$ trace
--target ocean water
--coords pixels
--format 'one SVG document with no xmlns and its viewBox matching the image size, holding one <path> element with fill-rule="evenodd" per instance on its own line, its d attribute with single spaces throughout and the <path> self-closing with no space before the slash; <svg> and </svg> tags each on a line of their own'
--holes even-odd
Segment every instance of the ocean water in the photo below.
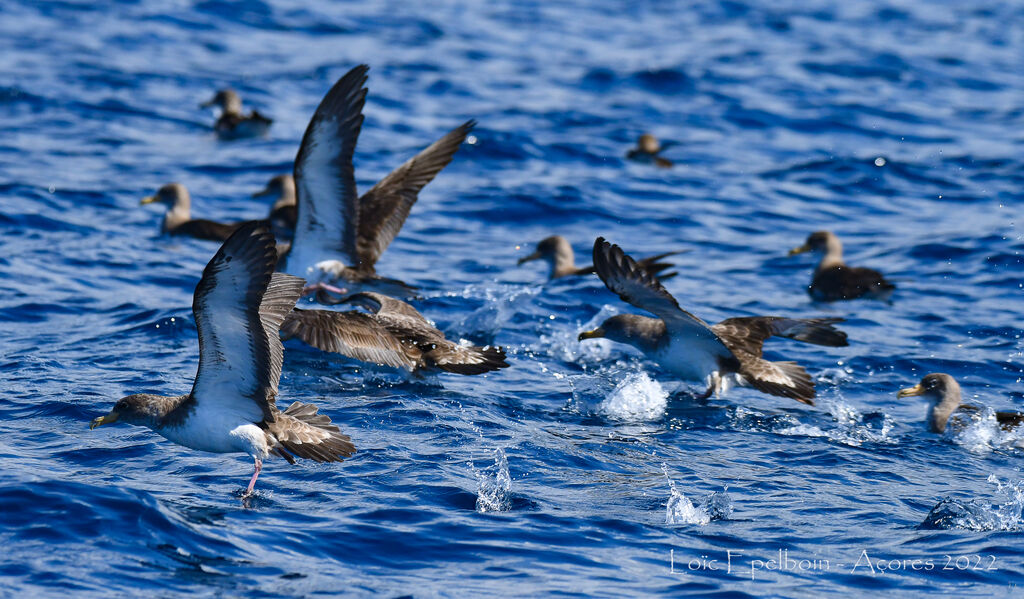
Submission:
<svg viewBox="0 0 1024 599">
<path fill-rule="evenodd" d="M 562 2 L 111 2 L 10 0 L 0 5 L 0 531 L 0 596 L 322 597 L 335 596 L 671 596 L 758 597 L 885 596 L 1020 597 L 1024 591 L 1024 449 L 986 416 L 960 434 L 933 435 L 924 428 L 925 402 L 894 395 L 929 371 L 957 376 L 968 400 L 996 409 L 1023 409 L 1024 241 L 1024 5 L 1004 1 Z M 250 502 L 239 498 L 252 470 L 246 456 L 200 454 L 166 442 L 146 429 L 123 426 L 88 430 L 88 422 L 128 392 L 185 393 L 190 387 L 199 352 L 190 307 L 195 283 L 217 244 L 159 236 L 160 209 L 137 203 L 167 181 L 190 187 L 195 216 L 227 220 L 259 217 L 268 207 L 250 194 L 290 166 L 310 114 L 335 79 L 364 61 L 371 65 L 368 102 L 355 165 L 363 189 L 449 129 L 475 117 L 474 137 L 424 193 L 378 269 L 424 289 L 415 305 L 452 337 L 507 346 L 512 368 L 485 376 L 410 378 L 288 342 L 280 402 L 314 402 L 353 438 L 359 453 L 342 464 L 268 462 Z M 755 314 L 843 317 L 848 348 L 821 348 L 772 339 L 768 354 L 802 362 L 818 382 L 818 406 L 809 407 L 739 388 L 708 402 L 629 348 L 602 341 L 576 342 L 577 332 L 627 308 L 593 277 L 547 283 L 542 264 L 514 265 L 541 238 L 556 232 L 570 238 L 582 263 L 599 234 L 637 255 L 685 249 L 667 286 L 683 306 L 708 320 Z M 892 302 L 814 304 L 805 292 L 813 264 L 785 252 L 822 227 L 841 235 L 851 263 L 879 268 L 899 284 Z M 227 84 L 275 121 L 267 138 L 223 142 L 212 134 L 213 114 L 196 106 Z M 624 153 L 644 130 L 671 142 L 671 170 L 626 161 Z"/>
</svg>

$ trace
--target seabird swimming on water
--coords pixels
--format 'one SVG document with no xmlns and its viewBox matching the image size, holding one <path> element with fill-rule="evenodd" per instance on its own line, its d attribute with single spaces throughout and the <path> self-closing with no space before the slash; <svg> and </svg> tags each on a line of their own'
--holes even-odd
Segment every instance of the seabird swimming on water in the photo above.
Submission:
<svg viewBox="0 0 1024 599">
<path fill-rule="evenodd" d="M 192 219 L 190 212 L 190 195 L 186 187 L 179 183 L 170 183 L 161 187 L 156 193 L 141 200 L 141 204 L 162 203 L 168 207 L 162 223 L 162 232 L 174 235 L 183 235 L 211 241 L 225 241 L 242 223 L 223 223 L 202 219 Z"/>
<path fill-rule="evenodd" d="M 265 458 L 274 453 L 294 464 L 296 456 L 320 462 L 340 461 L 356 452 L 353 443 L 313 405 L 294 402 L 282 413 L 275 405 L 284 352 L 278 330 L 302 293 L 303 280 L 274 270 L 277 259 L 274 240 L 266 222 L 245 223 L 227 240 L 206 267 L 194 294 L 193 309 L 199 340 L 199 366 L 192 391 L 187 395 L 168 397 L 138 393 L 120 399 L 109 413 L 91 421 L 90 429 L 120 421 L 148 427 L 172 442 L 197 450 L 218 453 L 246 453 L 254 459 L 255 470 L 246 492 L 251 494 Z"/>
<path fill-rule="evenodd" d="M 271 178 L 263 190 L 254 193 L 252 197 L 271 197 L 274 201 L 269 216 L 272 225 L 275 238 L 279 240 L 290 240 L 293 236 L 297 220 L 297 204 L 294 177 L 290 174 L 282 174 Z"/>
<path fill-rule="evenodd" d="M 867 268 L 847 266 L 843 260 L 842 245 L 837 236 L 828 231 L 819 231 L 811 234 L 802 246 L 790 250 L 790 256 L 812 251 L 823 254 L 808 288 L 809 294 L 817 301 L 832 301 L 852 299 L 863 297 L 888 301 L 895 289 L 895 285 L 889 282 L 877 271 Z"/>
<path fill-rule="evenodd" d="M 936 433 L 943 433 L 946 429 L 948 421 L 955 413 L 968 414 L 978 414 L 982 408 L 968 404 L 961 404 L 961 390 L 959 385 L 953 377 L 944 373 L 932 373 L 924 376 L 917 386 L 900 390 L 897 395 L 900 398 L 915 396 L 926 396 L 932 403 L 929 407 L 927 419 L 930 431 Z M 1018 412 L 1000 411 L 995 413 L 996 420 L 1004 430 L 1010 430 L 1024 424 L 1024 414 Z"/>
<path fill-rule="evenodd" d="M 674 374 L 684 379 L 710 381 L 704 398 L 725 389 L 729 374 L 763 392 L 793 399 L 811 405 L 815 396 L 814 384 L 804 368 L 794 362 L 770 362 L 761 358 L 763 342 L 769 337 L 778 336 L 819 345 L 839 347 L 848 345 L 846 334 L 832 327 L 842 318 L 794 319 L 782 317 L 752 317 L 730 318 L 712 326 L 682 308 L 656 278 L 645 271 L 618 246 L 598 237 L 594 246 L 594 262 L 598 275 L 609 289 L 625 301 L 658 317 L 654 318 L 630 314 L 617 315 L 607 319 L 596 330 L 581 332 L 578 339 L 603 338 L 632 345 Z"/>
<path fill-rule="evenodd" d="M 637 147 L 628 151 L 626 158 L 638 162 L 651 163 L 663 168 L 669 168 L 673 166 L 673 162 L 660 156 L 659 153 L 671 145 L 671 143 L 662 144 L 653 134 L 645 133 L 638 138 Z"/>
<path fill-rule="evenodd" d="M 247 116 L 243 113 L 242 101 L 235 91 L 230 89 L 222 89 L 210 100 L 201 104 L 200 107 L 204 108 L 216 105 L 220 107 L 222 111 L 213 128 L 222 139 L 237 139 L 249 137 L 265 136 L 273 120 L 254 110 Z"/>
<path fill-rule="evenodd" d="M 535 260 L 546 260 L 550 266 L 549 280 L 568 276 L 592 274 L 596 272 L 593 266 L 577 267 L 574 262 L 574 255 L 571 245 L 563 236 L 555 235 L 546 238 L 538 243 L 534 252 L 519 259 L 516 265 L 521 265 L 527 262 Z M 682 253 L 682 251 L 675 251 L 661 254 L 639 260 L 638 265 L 643 269 L 663 281 L 675 276 L 677 272 L 661 273 L 665 270 L 673 267 L 671 263 L 659 262 L 665 258 Z"/>
<path fill-rule="evenodd" d="M 340 312 L 325 310 L 294 310 L 284 321 L 280 330 L 285 339 L 296 337 L 309 345 L 325 351 L 339 353 L 358 360 L 414 371 L 437 369 L 452 373 L 468 375 L 480 374 L 508 367 L 504 348 L 493 346 L 480 347 L 460 345 L 447 340 L 442 332 L 410 305 L 400 300 L 372 292 L 363 292 L 348 296 L 337 303 L 348 303 L 366 308 L 370 313 L 354 311 Z"/>
<path fill-rule="evenodd" d="M 414 289 L 398 280 L 378 277 L 374 266 L 381 254 L 396 236 L 417 199 L 419 191 L 447 165 L 475 123 L 471 120 L 453 130 L 387 175 L 361 197 L 357 195 L 352 157 L 363 120 L 362 111 L 367 91 L 364 87 L 368 66 L 362 64 L 352 69 L 336 83 L 324 98 L 310 121 L 295 161 L 294 172 L 298 204 L 298 220 L 291 249 L 284 257 L 282 271 L 305 278 L 312 284 L 310 291 L 329 285 L 345 286 L 350 291 L 368 288 L 395 296 L 409 297 Z"/>
</svg>

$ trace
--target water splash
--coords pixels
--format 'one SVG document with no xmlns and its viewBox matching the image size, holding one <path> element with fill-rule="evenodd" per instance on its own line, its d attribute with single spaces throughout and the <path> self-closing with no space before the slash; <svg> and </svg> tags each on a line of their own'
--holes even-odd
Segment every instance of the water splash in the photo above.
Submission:
<svg viewBox="0 0 1024 599">
<path fill-rule="evenodd" d="M 618 384 L 599 406 L 599 412 L 610 417 L 625 420 L 657 420 L 664 416 L 667 405 L 668 394 L 657 381 L 652 380 L 644 371 L 630 374 Z"/>
<path fill-rule="evenodd" d="M 685 494 L 678 490 L 674 482 L 669 476 L 667 464 L 662 463 L 662 470 L 669 485 L 670 495 L 666 505 L 666 524 L 693 524 L 703 526 L 715 520 L 727 519 L 732 514 L 732 500 L 726 492 L 713 492 L 705 496 L 695 505 Z"/>
<path fill-rule="evenodd" d="M 990 504 L 975 499 L 961 500 L 948 497 L 939 502 L 929 513 L 918 529 L 938 529 L 945 530 L 958 529 L 974 531 L 1007 531 L 1018 532 L 1024 530 L 1024 480 L 1003 483 L 994 475 L 989 475 L 988 482 L 996 484 L 997 490 L 1008 498 L 1006 502 L 998 504 Z"/>
<path fill-rule="evenodd" d="M 995 411 L 987 406 L 981 413 L 967 417 L 964 426 L 951 434 L 952 441 L 972 453 L 979 454 L 985 454 L 993 450 L 1006 449 L 1024 449 L 1024 437 L 1020 430 L 1004 431 L 997 421 Z"/>
<path fill-rule="evenodd" d="M 503 449 L 496 449 L 495 454 L 495 464 L 482 472 L 475 472 L 478 482 L 476 509 L 477 513 L 502 512 L 510 511 L 511 505 L 511 478 L 506 455 Z"/>
<path fill-rule="evenodd" d="M 578 340 L 579 332 L 596 328 L 607 318 L 619 312 L 609 305 L 604 305 L 595 315 L 586 322 L 578 325 L 574 328 L 561 327 L 539 336 L 538 343 L 531 348 L 535 352 L 542 355 L 548 355 L 558 360 L 580 364 L 585 369 L 598 366 L 608 360 L 612 352 L 613 343 L 603 338 L 592 339 L 582 342 Z"/>
</svg>

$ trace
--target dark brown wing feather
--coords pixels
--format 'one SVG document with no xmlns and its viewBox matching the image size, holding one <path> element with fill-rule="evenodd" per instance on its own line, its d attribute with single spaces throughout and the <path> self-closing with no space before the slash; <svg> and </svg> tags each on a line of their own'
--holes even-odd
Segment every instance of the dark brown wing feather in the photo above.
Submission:
<svg viewBox="0 0 1024 599">
<path fill-rule="evenodd" d="M 1010 430 L 1024 424 L 1024 414 L 1019 412 L 1001 411 L 996 411 L 996 417 L 997 421 L 1004 430 Z"/>
<path fill-rule="evenodd" d="M 742 366 L 740 373 L 751 386 L 760 391 L 777 396 L 790 398 L 809 405 L 814 405 L 813 399 L 816 395 L 814 383 L 803 367 L 792 361 L 771 362 L 739 350 L 734 352 Z"/>
<path fill-rule="evenodd" d="M 294 402 L 284 412 L 278 413 L 274 420 L 262 423 L 263 428 L 275 438 L 278 444 L 274 452 L 293 463 L 292 455 L 320 462 L 339 462 L 355 453 L 356 449 L 349 436 L 342 434 L 337 426 L 333 424 L 328 416 L 318 413 L 316 406 Z"/>
<path fill-rule="evenodd" d="M 852 299 L 867 295 L 871 296 L 889 294 L 895 289 L 895 285 L 887 281 L 882 274 L 872 269 L 860 267 L 851 267 L 843 265 L 828 268 L 816 273 L 808 290 L 810 294 L 816 299 L 824 301 L 832 301 Z"/>
<path fill-rule="evenodd" d="M 295 337 L 307 344 L 323 351 L 338 353 L 358 360 L 410 370 L 416 369 L 422 353 L 414 346 L 402 343 L 388 328 L 381 324 L 371 315 L 353 311 L 339 312 L 324 310 L 303 310 L 295 309 L 284 321 L 280 331 L 285 339 Z"/>
<path fill-rule="evenodd" d="M 831 326 L 845 320 L 840 318 L 796 319 L 772 316 L 761 316 L 757 317 L 739 317 L 727 319 L 710 327 L 731 349 L 741 349 L 757 356 L 761 355 L 763 342 L 770 337 L 775 336 L 784 337 L 808 343 L 825 346 L 840 347 L 848 345 L 847 334 Z"/>
<path fill-rule="evenodd" d="M 235 231 L 244 224 L 250 224 L 258 221 L 247 221 L 239 223 L 223 223 L 202 219 L 196 219 L 187 221 L 168 231 L 170 235 L 181 235 L 211 241 L 225 241 Z"/>
<path fill-rule="evenodd" d="M 417 199 L 419 191 L 450 163 L 454 154 L 476 123 L 470 120 L 447 134 L 390 173 L 359 199 L 358 258 L 357 269 L 371 271 L 375 263 L 400 230 Z"/>
</svg>

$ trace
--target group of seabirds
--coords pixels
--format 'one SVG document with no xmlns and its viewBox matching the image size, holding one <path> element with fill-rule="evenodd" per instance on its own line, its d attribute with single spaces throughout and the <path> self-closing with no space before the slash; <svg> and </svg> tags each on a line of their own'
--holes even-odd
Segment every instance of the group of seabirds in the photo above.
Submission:
<svg viewBox="0 0 1024 599">
<path fill-rule="evenodd" d="M 439 371 L 473 376 L 509 367 L 503 347 L 455 344 L 405 300 L 415 297 L 416 287 L 377 274 L 375 264 L 401 228 L 422 189 L 448 164 L 476 123 L 463 123 L 401 165 L 360 196 L 356 190 L 353 156 L 363 119 L 368 67 L 360 64 L 335 83 L 314 112 L 297 153 L 292 174 L 277 175 L 256 195 L 274 200 L 266 219 L 229 223 L 192 218 L 189 190 L 179 183 L 167 184 L 141 202 L 167 206 L 162 232 L 224 242 L 206 267 L 194 293 L 192 308 L 199 337 L 199 366 L 191 392 L 174 398 L 138 393 L 120 399 L 106 415 L 93 419 L 90 428 L 117 422 L 146 426 L 171 441 L 204 452 L 249 454 L 255 470 L 244 494 L 251 495 L 265 459 L 274 454 L 294 464 L 297 457 L 323 462 L 341 461 L 355 453 L 353 441 L 313 405 L 295 402 L 282 411 L 277 405 L 284 339 L 293 338 L 320 350 L 416 373 Z M 764 360 L 761 348 L 773 336 L 828 347 L 848 346 L 847 334 L 835 327 L 842 318 L 733 317 L 712 325 L 682 308 L 661 282 L 675 276 L 667 252 L 638 260 L 600 236 L 594 241 L 591 266 L 577 266 L 571 244 L 563 237 L 551 235 L 518 262 L 547 261 L 550 279 L 596 274 L 610 291 L 648 315 L 619 314 L 577 337 L 580 341 L 601 338 L 633 346 L 674 376 L 707 383 L 702 398 L 723 393 L 733 384 L 748 385 L 759 391 L 813 405 L 816 390 L 811 376 L 797 362 Z M 807 291 L 816 300 L 890 299 L 895 286 L 875 270 L 845 265 L 840 240 L 830 231 L 817 231 L 789 254 L 812 252 L 822 255 Z M 937 434 L 979 408 L 962 404 L 959 384 L 948 374 L 932 373 L 897 397 L 926 396 L 931 401 L 927 426 Z M 206 104 L 222 108 L 214 129 L 224 140 L 262 135 L 273 121 L 255 111 L 245 115 L 238 94 L 224 89 Z M 626 158 L 670 169 L 672 161 L 659 155 L 668 146 L 646 133 Z M 296 308 L 296 303 L 306 295 L 327 306 L 343 304 L 354 310 Z M 998 411 L 996 420 L 1006 428 L 1024 423 L 1023 414 Z"/>
</svg>

